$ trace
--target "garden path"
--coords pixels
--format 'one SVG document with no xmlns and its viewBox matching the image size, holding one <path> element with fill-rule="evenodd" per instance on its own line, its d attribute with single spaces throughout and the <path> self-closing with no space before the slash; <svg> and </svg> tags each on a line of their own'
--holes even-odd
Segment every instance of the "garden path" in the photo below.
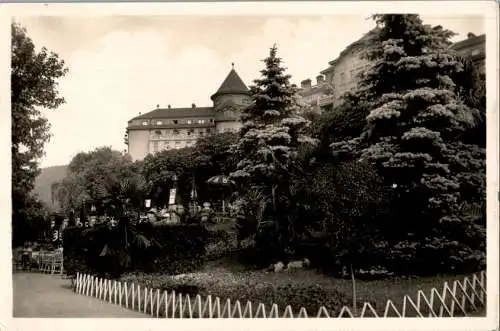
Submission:
<svg viewBox="0 0 500 331">
<path fill-rule="evenodd" d="M 24 318 L 28 317 L 43 318 L 50 317 L 55 318 L 59 317 L 64 318 L 97 318 L 101 317 L 106 318 L 141 318 L 148 317 L 147 315 L 132 311 L 110 303 L 104 302 L 95 298 L 77 295 L 71 289 L 70 281 L 63 279 L 58 275 L 53 275 L 23 272 L 23 273 L 13 273 L 13 316 L 17 318 Z"/>
</svg>

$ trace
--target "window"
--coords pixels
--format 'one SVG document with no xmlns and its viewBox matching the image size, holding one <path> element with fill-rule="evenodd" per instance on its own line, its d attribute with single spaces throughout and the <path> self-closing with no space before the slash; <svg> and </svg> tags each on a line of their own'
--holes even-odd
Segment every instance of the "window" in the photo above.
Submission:
<svg viewBox="0 0 500 331">
<path fill-rule="evenodd" d="M 175 142 L 175 147 L 176 149 L 180 148 L 180 142 L 178 141 Z"/>
<path fill-rule="evenodd" d="M 480 51 L 476 49 L 477 50 L 473 50 L 471 53 L 472 56 L 475 56 L 480 54 Z"/>
<path fill-rule="evenodd" d="M 202 136 L 204 135 L 204 131 L 203 130 L 199 130 L 199 135 Z"/>
<path fill-rule="evenodd" d="M 194 134 L 194 129 L 189 129 L 188 131 L 187 129 L 187 134 L 188 136 L 192 134 L 193 132 Z"/>
<path fill-rule="evenodd" d="M 162 121 L 158 121 L 157 120 L 156 125 L 161 125 L 164 123 Z"/>
<path fill-rule="evenodd" d="M 192 124 L 192 120 L 187 120 L 187 124 Z"/>
<path fill-rule="evenodd" d="M 178 124 L 178 120 L 173 120 L 174 125 L 175 124 Z"/>
<path fill-rule="evenodd" d="M 156 130 L 155 133 L 155 135 L 159 136 L 163 135 L 162 134 L 161 130 Z"/>
<path fill-rule="evenodd" d="M 210 134 L 211 133 L 211 129 L 209 128 L 207 128 L 206 131 L 207 134 Z"/>
<path fill-rule="evenodd" d="M 200 119 L 199 121 L 198 119 L 198 124 L 204 124 L 205 122 L 205 120 L 204 119 Z"/>
<path fill-rule="evenodd" d="M 210 119 L 210 123 L 213 123 L 215 121 L 212 119 Z"/>
<path fill-rule="evenodd" d="M 153 144 L 153 152 L 158 152 L 158 141 L 154 141 Z"/>
<path fill-rule="evenodd" d="M 173 132 L 174 135 L 178 135 L 179 134 L 179 130 L 178 129 L 174 129 Z"/>
<path fill-rule="evenodd" d="M 148 121 L 143 121 L 142 124 L 143 126 L 147 126 L 148 125 Z"/>
</svg>

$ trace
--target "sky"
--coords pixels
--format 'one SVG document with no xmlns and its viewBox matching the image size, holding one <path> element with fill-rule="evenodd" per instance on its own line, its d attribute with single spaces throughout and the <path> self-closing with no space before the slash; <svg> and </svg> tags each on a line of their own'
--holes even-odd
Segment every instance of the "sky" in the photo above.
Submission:
<svg viewBox="0 0 500 331">
<path fill-rule="evenodd" d="M 110 146 L 118 150 L 125 150 L 124 136 L 128 120 L 138 115 L 169 104 L 173 107 L 189 107 L 193 102 L 198 106 L 212 106 L 210 96 L 215 92 L 231 69 L 231 63 L 235 63 L 235 69 L 247 85 L 260 76 L 259 70 L 263 68 L 262 60 L 267 56 L 274 42 L 293 82 L 299 85 L 301 80 L 308 78 L 313 79 L 347 46 L 358 39 L 374 26 L 374 22 L 365 16 L 340 15 L 332 16 L 155 16 L 143 16 L 72 17 L 56 16 L 17 16 L 14 20 L 24 26 L 38 49 L 44 47 L 59 54 L 69 69 L 69 73 L 59 81 L 59 92 L 67 101 L 56 110 L 44 112 L 51 125 L 52 137 L 45 147 L 46 154 L 41 160 L 41 167 L 68 164 L 76 153 L 89 151 L 101 146 Z M 422 16 L 424 23 L 443 26 L 457 33 L 453 41 L 464 39 L 469 31 L 478 34 L 485 33 L 484 19 L 476 16 L 447 16 L 442 13 L 438 17 Z"/>
</svg>

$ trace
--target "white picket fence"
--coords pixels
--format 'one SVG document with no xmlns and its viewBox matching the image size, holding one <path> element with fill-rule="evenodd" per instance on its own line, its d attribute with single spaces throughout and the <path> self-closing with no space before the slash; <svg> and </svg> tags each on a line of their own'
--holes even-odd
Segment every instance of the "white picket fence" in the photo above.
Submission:
<svg viewBox="0 0 500 331">
<path fill-rule="evenodd" d="M 73 284 L 74 289 L 77 294 L 94 297 L 129 309 L 147 314 L 157 318 L 304 318 L 313 317 L 322 318 L 367 317 L 450 317 L 470 316 L 486 306 L 486 274 L 484 270 L 478 274 L 451 283 L 445 282 L 441 291 L 433 287 L 427 295 L 421 290 L 417 292 L 416 299 L 405 295 L 398 310 L 393 300 L 388 300 L 383 310 L 378 310 L 366 301 L 359 310 L 344 306 L 337 314 L 322 306 L 315 315 L 311 315 L 303 308 L 294 313 L 290 305 L 281 311 L 275 303 L 269 307 L 262 303 L 254 304 L 248 300 L 244 305 L 239 301 L 223 300 L 218 297 L 209 296 L 203 297 L 199 295 L 192 297 L 174 291 L 168 292 L 119 281 L 104 279 L 85 274 L 77 274 Z"/>
</svg>

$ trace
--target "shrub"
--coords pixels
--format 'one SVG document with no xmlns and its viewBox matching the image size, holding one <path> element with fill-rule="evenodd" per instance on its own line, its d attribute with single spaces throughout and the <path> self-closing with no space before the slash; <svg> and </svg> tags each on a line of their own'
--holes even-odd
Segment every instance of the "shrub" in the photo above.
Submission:
<svg viewBox="0 0 500 331">
<path fill-rule="evenodd" d="M 132 270 L 151 272 L 160 271 L 173 274 L 198 270 L 204 263 L 205 246 L 207 241 L 207 232 L 205 228 L 199 225 L 187 225 L 183 224 L 167 225 L 152 225 L 148 223 L 142 223 L 133 228 L 127 229 L 118 227 L 98 226 L 92 229 L 76 228 L 67 228 L 65 232 L 65 267 L 69 275 L 78 272 L 89 272 L 108 275 L 115 277 L 127 270 Z"/>
</svg>

